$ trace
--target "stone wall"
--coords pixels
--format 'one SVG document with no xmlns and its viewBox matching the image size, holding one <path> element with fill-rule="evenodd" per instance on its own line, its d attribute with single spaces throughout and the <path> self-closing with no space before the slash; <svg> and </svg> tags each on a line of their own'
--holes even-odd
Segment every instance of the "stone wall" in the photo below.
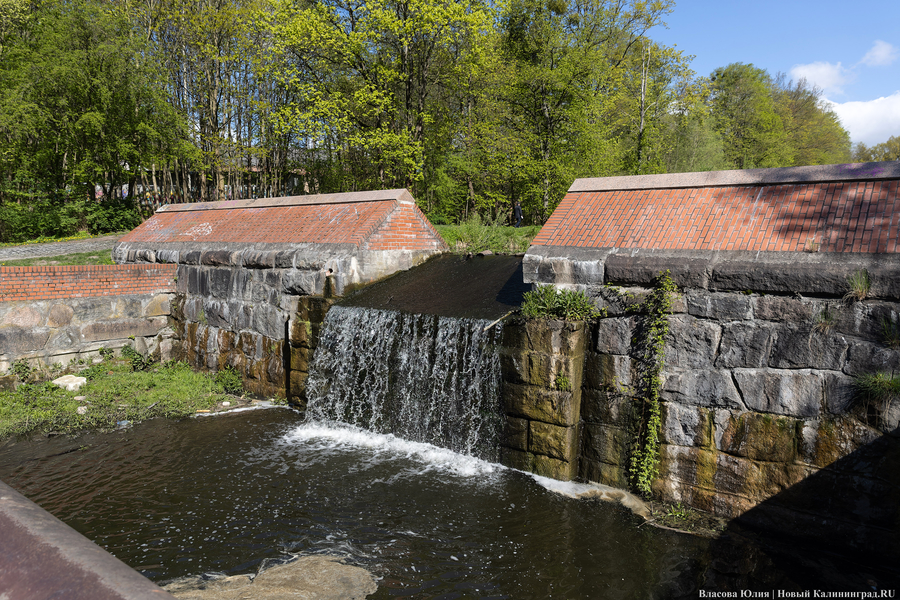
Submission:
<svg viewBox="0 0 900 600">
<path fill-rule="evenodd" d="M 116 350 L 128 344 L 140 351 L 170 359 L 176 346 L 175 333 L 170 326 L 171 303 L 174 297 L 173 266 L 107 266 L 84 267 L 0 267 L 0 374 L 7 373 L 16 360 L 26 360 L 32 368 L 43 369 L 55 364 L 64 366 L 74 360 L 95 358 L 100 348 Z"/>
<path fill-rule="evenodd" d="M 506 426 L 501 443 L 503 463 L 511 467 L 562 480 L 574 479 L 578 471 L 578 446 L 585 333 L 584 323 L 569 323 L 562 321 L 538 321 L 514 320 L 504 324 L 501 358 L 503 408 L 506 416 Z"/>
<path fill-rule="evenodd" d="M 900 307 L 895 258 L 798 253 L 744 265 L 718 257 L 640 251 L 623 256 L 612 251 L 601 260 L 573 257 L 567 262 L 532 258 L 530 278 L 583 290 L 609 312 L 586 333 L 581 403 L 579 478 L 619 487 L 628 486 L 627 471 L 642 399 L 636 389 L 640 355 L 637 346 L 642 315 L 634 309 L 650 290 L 652 278 L 668 268 L 680 289 L 669 320 L 661 398 L 662 422 L 659 475 L 652 485 L 655 497 L 699 508 L 729 519 L 749 515 L 769 528 L 822 533 L 824 521 L 831 536 L 857 548 L 874 539 L 894 539 L 900 522 L 900 482 L 885 475 L 884 462 L 900 452 L 900 400 L 870 401 L 858 396 L 853 377 L 868 373 L 900 374 Z M 871 284 L 865 299 L 844 298 L 851 288 L 847 278 L 865 269 Z M 716 276 L 719 265 L 733 273 L 731 278 Z"/>
</svg>

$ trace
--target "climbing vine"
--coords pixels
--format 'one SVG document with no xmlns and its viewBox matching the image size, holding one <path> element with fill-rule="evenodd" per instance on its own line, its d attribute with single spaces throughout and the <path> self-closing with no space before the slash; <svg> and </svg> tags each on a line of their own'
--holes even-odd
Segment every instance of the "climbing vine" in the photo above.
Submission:
<svg viewBox="0 0 900 600">
<path fill-rule="evenodd" d="M 665 341 L 669 328 L 668 316 L 671 312 L 673 298 L 677 290 L 668 270 L 658 275 L 653 289 L 644 302 L 635 308 L 644 316 L 639 323 L 633 343 L 636 347 L 639 360 L 639 372 L 638 391 L 640 396 L 628 475 L 636 489 L 649 496 L 651 483 L 658 473 L 659 451 L 659 435 L 661 424 L 659 396 L 661 391 L 665 349 Z"/>
</svg>

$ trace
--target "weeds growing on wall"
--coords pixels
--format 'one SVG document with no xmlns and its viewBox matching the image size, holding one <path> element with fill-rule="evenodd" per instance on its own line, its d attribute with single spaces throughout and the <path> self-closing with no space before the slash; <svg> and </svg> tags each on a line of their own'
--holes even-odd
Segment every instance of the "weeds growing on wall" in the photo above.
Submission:
<svg viewBox="0 0 900 600">
<path fill-rule="evenodd" d="M 637 390 L 640 398 L 631 449 L 629 477 L 635 489 L 646 496 L 650 495 L 652 482 L 658 473 L 659 453 L 659 435 L 661 427 L 660 398 L 665 350 L 665 339 L 669 329 L 668 316 L 671 312 L 673 296 L 678 291 L 667 270 L 657 277 L 653 290 L 636 309 L 641 315 L 633 342 L 639 359 L 639 376 Z"/>
<path fill-rule="evenodd" d="M 870 294 L 871 283 L 869 274 L 866 269 L 861 269 L 848 276 L 847 281 L 849 289 L 843 298 L 849 302 L 863 300 Z"/>
<path fill-rule="evenodd" d="M 558 290 L 552 285 L 544 285 L 525 293 L 522 308 L 522 315 L 530 319 L 560 319 L 568 321 L 581 321 L 593 319 L 603 315 L 604 311 L 598 309 L 594 303 L 587 295 L 580 291 L 568 290 Z"/>
</svg>

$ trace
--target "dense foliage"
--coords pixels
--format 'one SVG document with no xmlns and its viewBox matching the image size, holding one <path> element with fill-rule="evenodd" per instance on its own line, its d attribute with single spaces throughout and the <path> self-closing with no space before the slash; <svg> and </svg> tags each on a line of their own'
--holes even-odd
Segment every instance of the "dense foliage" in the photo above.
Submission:
<svg viewBox="0 0 900 600">
<path fill-rule="evenodd" d="M 114 0 L 73 0 L 69 2 L 2 0 L 0 20 L 0 241 L 131 227 L 140 216 L 136 198 L 151 206 L 157 203 L 408 187 L 434 221 L 461 222 L 477 213 L 491 222 L 507 222 L 516 199 L 523 205 L 526 225 L 541 224 L 576 177 L 843 162 L 850 157 L 849 138 L 817 90 L 802 82 L 787 82 L 751 65 L 728 65 L 706 78 L 691 72 L 689 56 L 654 42 L 647 34 L 674 9 L 672 0 L 511 0 L 505 3 L 457 0 L 160 0 L 143 4 Z"/>
</svg>

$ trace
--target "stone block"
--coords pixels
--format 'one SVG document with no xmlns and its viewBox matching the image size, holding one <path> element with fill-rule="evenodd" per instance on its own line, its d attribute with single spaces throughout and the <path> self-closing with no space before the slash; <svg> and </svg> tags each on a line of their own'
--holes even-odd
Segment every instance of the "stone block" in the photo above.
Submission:
<svg viewBox="0 0 900 600">
<path fill-rule="evenodd" d="M 566 427 L 559 426 L 532 420 L 529 424 L 528 450 L 532 453 L 551 457 L 566 461 L 575 461 L 578 453 L 578 446 L 577 425 Z"/>
<path fill-rule="evenodd" d="M 54 304 L 49 310 L 47 322 L 47 326 L 53 328 L 57 328 L 66 326 L 70 324 L 74 315 L 74 311 L 73 308 L 65 304 Z"/>
<path fill-rule="evenodd" d="M 208 250 L 202 252 L 200 259 L 200 264 L 207 266 L 220 267 L 230 267 L 235 265 L 234 257 L 232 252 L 228 250 Z"/>
<path fill-rule="evenodd" d="M 323 293 L 326 277 L 325 273 L 319 270 L 314 271 L 308 270 L 302 270 L 290 269 L 283 272 L 281 286 L 281 291 L 286 294 L 295 295 L 317 295 Z"/>
<path fill-rule="evenodd" d="M 764 295 L 763 296 L 753 295 L 751 301 L 754 317 L 757 319 L 780 322 L 801 323 L 810 322 L 818 311 L 815 305 L 809 301 L 793 297 Z"/>
<path fill-rule="evenodd" d="M 204 295 L 227 301 L 232 297 L 232 281 L 233 271 L 229 268 L 211 268 L 206 271 L 208 282 L 208 288 Z"/>
<path fill-rule="evenodd" d="M 10 357 L 17 357 L 24 354 L 38 351 L 44 348 L 51 334 L 51 330 L 45 328 L 35 329 L 25 329 L 17 327 L 5 327 L 0 330 L 0 348 L 4 354 Z"/>
<path fill-rule="evenodd" d="M 228 302 L 206 299 L 203 303 L 203 315 L 207 324 L 213 327 L 224 328 L 230 328 L 231 322 L 230 308 Z"/>
<path fill-rule="evenodd" d="M 277 339 L 282 339 L 285 335 L 285 326 L 286 316 L 277 308 L 270 305 L 253 306 L 253 329 L 263 335 L 270 338 Z"/>
<path fill-rule="evenodd" d="M 833 267 L 827 263 L 825 255 L 815 256 L 803 253 L 795 253 L 798 259 L 807 259 L 807 261 L 780 262 L 765 260 L 756 261 L 724 260 L 717 263 L 714 267 L 710 279 L 710 287 L 723 290 L 751 290 L 755 292 L 790 294 L 798 293 L 807 294 L 832 294 L 839 293 L 846 289 L 846 278 L 850 271 L 845 266 Z"/>
<path fill-rule="evenodd" d="M 87 381 L 86 377 L 81 377 L 70 374 L 54 379 L 51 383 L 68 391 L 73 392 L 78 391 Z"/>
<path fill-rule="evenodd" d="M 620 427 L 588 423 L 582 425 L 582 456 L 587 459 L 607 464 L 627 467 L 629 439 L 627 430 Z"/>
<path fill-rule="evenodd" d="M 533 460 L 534 457 L 530 453 L 505 447 L 501 448 L 501 457 L 500 462 L 505 466 L 514 469 L 526 472 L 532 472 Z"/>
<path fill-rule="evenodd" d="M 853 404 L 856 393 L 853 378 L 841 373 L 828 372 L 823 374 L 825 391 L 825 405 L 828 412 L 832 414 L 839 415 L 847 413 Z"/>
<path fill-rule="evenodd" d="M 577 476 L 577 462 L 568 462 L 554 458 L 542 455 L 533 455 L 532 468 L 532 472 L 541 476 L 563 481 L 571 481 Z"/>
<path fill-rule="evenodd" d="M 683 446 L 695 446 L 702 447 L 709 446 L 711 442 L 710 435 L 711 431 L 707 409 L 695 406 L 689 406 L 673 403 L 661 403 L 662 426 L 660 439 L 661 443 Z"/>
<path fill-rule="evenodd" d="M 808 421 L 804 430 L 804 442 L 801 447 L 801 458 L 805 463 L 822 468 L 828 466 L 836 473 L 855 474 L 856 470 L 855 460 L 845 461 L 846 465 L 837 462 L 880 438 L 880 433 L 847 415 L 839 415 Z"/>
<path fill-rule="evenodd" d="M 267 251 L 256 251 L 247 249 L 240 253 L 240 263 L 243 268 L 254 269 L 270 269 L 275 267 L 275 252 Z"/>
<path fill-rule="evenodd" d="M 504 380 L 516 383 L 533 385 L 550 389 L 552 376 L 551 367 L 551 357 L 546 354 L 526 351 L 514 354 L 510 353 L 501 354 L 501 370 Z"/>
<path fill-rule="evenodd" d="M 289 329 L 290 341 L 293 346 L 298 347 L 309 348 L 310 346 L 311 327 L 309 322 L 295 318 L 289 320 Z"/>
<path fill-rule="evenodd" d="M 146 304 L 142 311 L 142 316 L 162 316 L 171 314 L 171 304 L 172 294 L 159 294 L 150 299 Z"/>
<path fill-rule="evenodd" d="M 529 420 L 513 417 L 507 417 L 500 441 L 501 446 L 524 451 L 528 451 L 528 442 Z"/>
<path fill-rule="evenodd" d="M 896 324 L 900 319 L 900 307 L 897 303 L 868 300 L 861 302 L 854 302 L 835 311 L 835 319 L 834 332 L 843 333 L 862 338 L 866 341 L 884 343 L 885 324 Z"/>
<path fill-rule="evenodd" d="M 687 306 L 687 312 L 692 316 L 723 321 L 745 320 L 753 318 L 750 296 L 742 294 L 708 292 L 702 291 L 690 290 L 685 293 L 685 299 Z"/>
<path fill-rule="evenodd" d="M 801 441 L 802 422 L 795 419 L 756 413 L 745 413 L 738 415 L 733 415 L 723 433 L 717 449 L 729 454 L 758 461 L 789 462 L 796 460 Z"/>
<path fill-rule="evenodd" d="M 610 254 L 605 261 L 605 275 L 606 281 L 618 284 L 633 284 L 651 287 L 662 272 L 668 270 L 672 279 L 678 287 L 706 288 L 708 284 L 708 273 L 709 259 L 697 257 L 674 256 L 664 253 L 649 251 L 634 254 Z"/>
<path fill-rule="evenodd" d="M 824 378 L 822 373 L 806 370 L 791 371 L 780 370 L 735 369 L 734 377 L 746 405 L 751 411 L 776 414 L 799 418 L 808 418 L 818 416 L 822 409 L 821 404 L 824 397 Z"/>
<path fill-rule="evenodd" d="M 57 351 L 70 349 L 77 345 L 79 337 L 77 328 L 63 328 L 61 329 L 53 330 L 48 340 L 45 345 L 45 349 L 49 351 Z"/>
<path fill-rule="evenodd" d="M 0 328 L 5 328 L 9 327 L 25 329 L 32 329 L 40 326 L 43 321 L 43 317 L 42 312 L 33 307 L 22 305 L 14 305 L 5 312 L 0 319 Z"/>
<path fill-rule="evenodd" d="M 735 321 L 723 325 L 722 339 L 718 356 L 715 362 L 715 366 L 721 368 L 758 368 L 765 367 L 768 363 L 775 337 L 775 327 L 769 324 L 756 321 Z"/>
<path fill-rule="evenodd" d="M 744 405 L 729 371 L 711 369 L 705 370 L 697 369 L 688 371 L 679 370 L 672 372 L 667 370 L 664 374 L 664 381 L 661 396 L 663 401 L 714 408 L 744 409 Z"/>
<path fill-rule="evenodd" d="M 629 485 L 625 468 L 596 461 L 583 458 L 579 462 L 579 470 L 578 475 L 580 479 L 587 481 L 594 482 L 621 489 L 626 489 Z"/>
<path fill-rule="evenodd" d="M 665 362 L 672 367 L 691 368 L 699 369 L 712 367 L 714 362 L 722 335 L 721 325 L 687 315 L 674 315 L 669 318 L 669 331 L 665 341 Z"/>
<path fill-rule="evenodd" d="M 82 342 L 90 342 L 128 338 L 130 336 L 149 336 L 156 335 L 159 331 L 167 326 L 167 319 L 163 317 L 152 317 L 147 319 L 135 319 L 116 321 L 106 321 L 89 324 L 81 327 L 79 333 Z"/>
<path fill-rule="evenodd" d="M 613 317 L 599 320 L 594 329 L 594 342 L 593 347 L 596 352 L 603 354 L 609 354 L 628 355 L 631 350 L 631 341 L 634 334 L 635 322 L 634 317 Z"/>
<path fill-rule="evenodd" d="M 829 370 L 841 370 L 845 362 L 849 345 L 848 341 L 843 335 L 816 331 L 811 325 L 791 325 L 782 327 L 779 331 L 773 348 L 769 366 L 780 369 L 796 369 L 811 368 Z"/>
<path fill-rule="evenodd" d="M 880 344 L 858 341 L 850 344 L 846 363 L 843 367 L 844 373 L 852 376 L 866 373 L 885 372 L 900 372 L 900 350 L 886 347 Z"/>
<path fill-rule="evenodd" d="M 573 357 L 580 356 L 584 353 L 584 323 L 580 322 L 576 323 L 554 320 L 550 321 L 542 320 L 516 320 L 504 325 L 502 347 L 518 350 L 527 350 L 549 355 L 560 354 Z"/>
<path fill-rule="evenodd" d="M 181 264 L 190 265 L 199 265 L 201 257 L 201 250 L 189 250 L 183 251 L 180 255 L 179 260 Z"/>
<path fill-rule="evenodd" d="M 139 296 L 126 297 L 119 297 L 115 298 L 111 305 L 112 307 L 112 313 L 110 317 L 116 319 L 138 319 L 144 317 L 142 309 L 143 298 Z"/>
<path fill-rule="evenodd" d="M 634 364 L 631 357 L 620 355 L 588 353 L 585 358 L 584 365 L 583 386 L 595 390 L 603 390 L 608 389 L 615 392 L 620 392 L 632 386 Z"/>
<path fill-rule="evenodd" d="M 505 412 L 509 415 L 565 426 L 576 425 L 580 417 L 580 389 L 569 392 L 553 391 L 531 386 L 507 383 L 503 387 L 502 395 Z"/>
<path fill-rule="evenodd" d="M 334 303 L 334 299 L 312 296 L 299 298 L 297 317 L 301 320 L 307 321 L 313 323 L 319 323 L 323 322 L 328 311 Z"/>
<path fill-rule="evenodd" d="M 591 423 L 600 423 L 625 427 L 631 423 L 634 414 L 633 401 L 630 397 L 615 393 L 599 390 L 583 390 L 580 410 L 583 421 Z"/>
<path fill-rule="evenodd" d="M 290 369 L 293 371 L 297 371 L 308 372 L 308 368 L 311 352 L 308 348 L 298 347 L 292 347 L 290 351 Z"/>
</svg>

